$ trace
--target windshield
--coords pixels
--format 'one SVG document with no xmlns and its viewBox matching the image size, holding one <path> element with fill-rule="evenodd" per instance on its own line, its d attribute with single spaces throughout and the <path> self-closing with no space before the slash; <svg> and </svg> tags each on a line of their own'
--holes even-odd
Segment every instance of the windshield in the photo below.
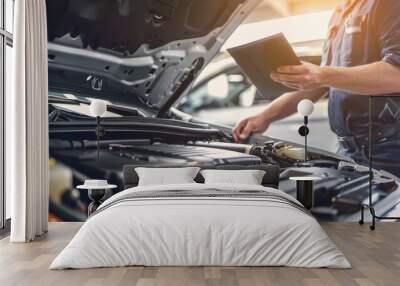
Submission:
<svg viewBox="0 0 400 286">
<path fill-rule="evenodd" d="M 287 88 L 274 82 L 270 79 L 265 79 L 266 83 L 270 88 L 268 94 L 263 94 L 258 91 L 251 81 L 231 57 L 221 54 L 221 59 L 217 59 L 211 63 L 201 74 L 198 80 L 194 85 L 191 91 L 179 102 L 178 107 L 181 111 L 195 115 L 200 112 L 208 110 L 212 110 L 232 108 L 246 108 L 254 106 L 263 105 L 267 104 L 288 90 Z"/>
<path fill-rule="evenodd" d="M 93 99 L 82 97 L 77 97 L 72 94 L 66 94 L 54 92 L 49 92 L 49 104 L 51 104 L 56 108 L 64 110 L 71 111 L 80 115 L 86 115 L 84 116 L 94 117 L 90 111 L 90 104 Z M 103 117 L 119 117 L 122 116 L 113 112 L 107 111 Z M 104 101 L 108 105 L 112 104 L 108 101 Z"/>
<path fill-rule="evenodd" d="M 52 106 L 49 109 L 49 113 L 50 119 L 53 118 L 52 114 L 62 112 L 66 112 L 73 113 L 85 117 L 94 117 L 90 111 L 90 105 L 93 100 L 91 97 L 77 96 L 73 94 L 69 93 L 65 93 L 53 91 L 49 91 L 49 104 Z M 103 100 L 107 106 L 107 110 L 103 117 L 112 117 L 135 116 L 144 116 L 144 113 L 138 109 L 131 107 L 112 104 L 110 101 Z"/>
<path fill-rule="evenodd" d="M 216 74 L 201 82 L 194 87 L 188 96 L 181 101 L 180 110 L 187 113 L 191 113 L 198 112 L 205 109 L 223 108 L 230 107 L 248 107 L 258 103 L 267 102 L 268 100 L 259 93 L 255 87 L 241 71 L 238 67 L 234 67 Z"/>
</svg>

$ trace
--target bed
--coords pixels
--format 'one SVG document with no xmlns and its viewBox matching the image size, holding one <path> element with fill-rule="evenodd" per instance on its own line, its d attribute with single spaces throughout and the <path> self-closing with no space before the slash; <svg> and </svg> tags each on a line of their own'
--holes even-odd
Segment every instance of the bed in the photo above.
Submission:
<svg viewBox="0 0 400 286">
<path fill-rule="evenodd" d="M 316 268 L 324 267 L 335 268 L 351 268 L 350 264 L 342 253 L 330 239 L 313 216 L 294 198 L 271 186 L 276 184 L 276 175 L 272 169 L 263 178 L 263 185 L 199 183 L 202 179 L 196 176 L 196 182 L 181 184 L 166 184 L 147 186 L 137 186 L 137 174 L 135 177 L 135 166 L 129 166 L 124 169 L 127 189 L 107 199 L 87 221 L 68 245 L 51 264 L 50 269 L 114 267 L 139 265 L 148 266 L 282 266 Z"/>
</svg>

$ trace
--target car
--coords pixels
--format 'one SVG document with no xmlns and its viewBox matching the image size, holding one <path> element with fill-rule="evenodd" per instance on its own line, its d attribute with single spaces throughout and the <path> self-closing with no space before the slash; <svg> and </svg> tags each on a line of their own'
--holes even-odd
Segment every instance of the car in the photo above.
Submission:
<svg viewBox="0 0 400 286">
<path fill-rule="evenodd" d="M 231 57 L 224 53 L 207 66 L 199 76 L 190 92 L 179 101 L 177 108 L 182 111 L 190 114 L 197 119 L 229 126 L 235 126 L 240 120 L 261 112 L 275 99 L 284 93 L 292 90 L 273 82 L 272 80 L 266 79 L 270 92 L 264 95 L 260 93 L 250 80 Z M 337 136 L 331 131 L 328 116 L 328 99 L 324 98 L 315 104 L 315 108 L 314 112 L 310 117 L 310 127 L 312 135 L 310 136 L 309 144 L 328 151 L 336 152 L 338 148 Z M 287 141 L 302 144 L 305 140 L 296 132 L 304 119 L 298 114 L 295 114 L 285 119 L 275 122 L 270 126 L 265 135 Z M 309 56 L 301 56 L 302 61 L 308 61 L 316 64 L 320 64 L 320 56 Z"/>
<path fill-rule="evenodd" d="M 352 160 L 318 148 L 310 148 L 309 160 L 304 162 L 304 146 L 262 135 L 254 135 L 247 142 L 235 143 L 232 138 L 232 128 L 217 123 L 205 122 L 177 109 L 177 102 L 186 96 L 201 72 L 219 52 L 223 44 L 231 34 L 258 4 L 258 0 L 182 1 L 109 1 L 70 0 L 66 1 L 47 1 L 48 30 L 49 101 L 50 185 L 50 211 L 52 220 L 77 221 L 85 220 L 89 200 L 86 193 L 74 189 L 86 179 L 105 179 L 119 187 L 108 196 L 123 190 L 122 170 L 125 165 L 166 166 L 271 165 L 280 167 L 280 189 L 295 197 L 296 185 L 288 179 L 293 176 L 316 176 L 322 179 L 315 184 L 315 206 L 311 212 L 320 219 L 353 221 L 359 219 L 361 206 L 369 199 L 369 168 L 356 163 Z M 393 213 L 400 198 L 400 179 L 385 171 L 376 170 L 373 183 L 374 194 L 372 199 L 377 212 L 383 215 Z M 90 105 L 94 98 L 107 101 L 107 114 L 100 118 L 98 127 L 97 120 L 90 112 Z M 98 144 L 96 130 L 102 131 Z M 101 151 L 98 158 L 96 149 L 99 145 Z"/>
</svg>

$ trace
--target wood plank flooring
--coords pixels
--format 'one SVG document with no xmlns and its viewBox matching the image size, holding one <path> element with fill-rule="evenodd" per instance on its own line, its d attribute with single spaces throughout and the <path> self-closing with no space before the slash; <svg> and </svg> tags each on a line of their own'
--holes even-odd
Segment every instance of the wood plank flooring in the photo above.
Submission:
<svg viewBox="0 0 400 286">
<path fill-rule="evenodd" d="M 136 267 L 101 269 L 51 271 L 47 268 L 54 258 L 70 240 L 80 227 L 81 223 L 51 223 L 49 233 L 35 242 L 28 244 L 10 244 L 7 238 L 0 241 L 0 286 L 17 286 L 22 285 L 35 286 L 50 285 L 54 286 L 97 285 L 170 286 L 192 285 L 197 286 L 214 286 L 218 285 L 235 286 L 244 286 L 285 285 L 292 286 L 343 285 L 350 286 L 354 285 L 367 286 L 373 285 L 382 286 L 400 285 L 400 224 L 387 222 L 378 224 L 376 232 L 369 231 L 368 225 L 360 226 L 355 223 L 322 223 L 324 229 L 352 263 L 353 269 L 347 270 L 323 269 L 306 269 L 274 267 Z"/>
</svg>

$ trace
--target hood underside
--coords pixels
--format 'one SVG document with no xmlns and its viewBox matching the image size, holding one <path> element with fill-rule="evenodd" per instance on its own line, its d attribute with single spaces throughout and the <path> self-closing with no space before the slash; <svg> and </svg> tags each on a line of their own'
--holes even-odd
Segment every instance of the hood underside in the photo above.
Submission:
<svg viewBox="0 0 400 286">
<path fill-rule="evenodd" d="M 161 116 L 188 90 L 198 74 L 213 58 L 230 35 L 261 0 L 51 0 L 47 0 L 49 52 L 49 90 L 88 97 L 104 99 L 116 104 L 146 108 L 155 115 Z"/>
</svg>

